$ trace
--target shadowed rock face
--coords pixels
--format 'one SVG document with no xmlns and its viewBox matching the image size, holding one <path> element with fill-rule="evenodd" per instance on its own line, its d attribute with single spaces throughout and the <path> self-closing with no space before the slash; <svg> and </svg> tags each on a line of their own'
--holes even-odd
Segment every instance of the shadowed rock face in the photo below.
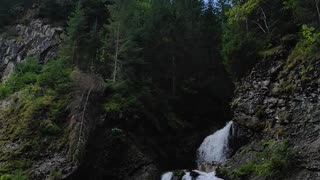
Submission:
<svg viewBox="0 0 320 180">
<path fill-rule="evenodd" d="M 87 114 L 90 126 L 86 129 L 85 144 L 83 149 L 74 148 L 73 139 L 77 140 L 79 123 L 80 121 L 77 115 L 82 114 L 83 107 L 80 98 L 87 89 L 79 88 L 78 92 L 73 92 L 72 98 L 76 105 L 70 110 L 75 112 L 70 114 L 67 119 L 66 127 L 68 127 L 66 134 L 68 146 L 62 148 L 61 152 L 55 152 L 51 151 L 34 160 L 30 172 L 32 179 L 48 179 L 51 172 L 57 170 L 62 176 L 77 179 L 87 177 L 87 179 L 99 179 L 104 178 L 115 179 L 123 179 L 144 180 L 159 179 L 162 169 L 170 168 L 187 167 L 191 168 L 195 163 L 196 150 L 204 138 L 214 130 L 219 127 L 224 125 L 224 121 L 230 120 L 229 112 L 228 103 L 232 90 L 232 83 L 223 81 L 225 85 L 224 91 L 228 92 L 226 97 L 217 98 L 214 102 L 208 102 L 208 106 L 204 105 L 200 106 L 197 104 L 208 97 L 191 97 L 187 96 L 184 100 L 190 100 L 195 105 L 191 107 L 190 112 L 194 110 L 193 107 L 205 107 L 207 110 L 203 113 L 211 115 L 205 119 L 201 118 L 190 118 L 190 122 L 186 123 L 183 127 L 175 131 L 169 128 L 167 123 L 161 121 L 163 117 L 157 117 L 157 114 L 152 112 L 143 112 L 147 114 L 142 123 L 130 124 L 131 131 L 130 138 L 124 138 L 122 143 L 119 141 L 115 141 L 111 131 L 111 127 L 105 127 L 103 122 L 96 127 L 96 124 L 101 121 L 113 121 L 99 117 L 101 112 L 96 112 L 98 99 L 103 100 L 104 92 L 98 92 L 91 96 Z M 3 81 L 14 71 L 15 67 L 27 57 L 34 57 L 38 59 L 39 63 L 44 64 L 49 60 L 57 56 L 59 46 L 62 42 L 63 29 L 59 27 L 55 27 L 44 23 L 40 20 L 32 20 L 29 24 L 25 25 L 19 24 L 12 28 L 0 37 L 0 77 Z M 84 154 L 84 149 L 86 149 L 85 158 L 80 162 L 73 162 L 69 156 L 73 156 L 75 152 L 79 151 Z M 14 150 L 20 145 L 15 142 L 8 142 L 7 150 Z M 0 109 L 9 106 L 11 102 L 4 101 L 0 103 Z M 224 72 L 218 75 L 220 77 L 226 77 Z M 212 94 L 210 89 L 209 91 L 202 94 Z M 87 81 L 83 87 L 89 87 Z M 80 173 L 80 171 L 85 172 L 86 176 Z M 79 77 L 86 77 L 80 73 Z M 75 170 L 80 166 L 79 171 Z"/>
<path fill-rule="evenodd" d="M 27 25 L 21 25 L 23 24 L 15 25 L 17 26 L 9 31 L 12 36 L 13 37 L 3 38 L 0 37 L 0 75 L 2 79 L 5 79 L 9 74 L 13 72 L 16 64 L 21 62 L 27 57 L 37 57 L 40 63 L 45 63 L 49 59 L 56 57 L 58 48 L 58 46 L 61 42 L 60 36 L 63 32 L 63 29 L 59 27 L 53 27 L 49 25 L 44 24 L 41 20 L 33 20 Z"/>
<path fill-rule="evenodd" d="M 250 151 L 244 153 L 244 149 L 249 150 L 245 147 L 254 147 L 250 149 L 255 149 L 256 141 L 273 139 L 278 140 L 288 139 L 294 149 L 297 153 L 297 170 L 293 170 L 292 175 L 287 179 L 298 180 L 320 179 L 320 112 L 320 89 L 319 85 L 320 81 L 320 62 L 317 60 L 304 60 L 298 61 L 295 65 L 288 68 L 287 56 L 285 51 L 280 51 L 273 57 L 264 60 L 255 66 L 248 76 L 246 77 L 238 84 L 233 105 L 234 113 L 234 121 L 237 128 L 236 133 L 238 137 L 238 143 L 234 143 L 237 148 L 242 145 L 247 144 L 243 146 L 229 162 L 231 166 L 238 167 L 250 158 Z M 301 69 L 306 67 L 312 67 L 307 74 L 308 80 L 301 75 Z"/>
</svg>

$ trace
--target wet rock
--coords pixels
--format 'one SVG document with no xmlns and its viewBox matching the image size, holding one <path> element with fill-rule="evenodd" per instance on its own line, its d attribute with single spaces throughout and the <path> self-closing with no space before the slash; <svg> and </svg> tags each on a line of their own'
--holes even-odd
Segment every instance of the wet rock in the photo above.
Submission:
<svg viewBox="0 0 320 180">
<path fill-rule="evenodd" d="M 196 178 L 200 175 L 199 173 L 195 171 L 191 171 L 190 174 L 191 177 L 195 179 Z"/>
</svg>

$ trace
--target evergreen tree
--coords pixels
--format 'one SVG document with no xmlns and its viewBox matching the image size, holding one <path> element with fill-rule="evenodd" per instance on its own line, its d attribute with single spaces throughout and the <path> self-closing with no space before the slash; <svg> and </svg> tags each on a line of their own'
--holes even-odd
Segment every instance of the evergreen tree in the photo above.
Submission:
<svg viewBox="0 0 320 180">
<path fill-rule="evenodd" d="M 132 78 L 136 74 L 132 74 L 135 66 L 139 60 L 138 53 L 139 53 L 138 42 L 141 39 L 140 36 L 142 28 L 144 25 L 145 13 L 148 8 L 148 1 L 138 0 L 133 1 L 125 0 L 121 0 L 119 1 L 115 1 L 109 8 L 111 16 L 110 20 L 106 23 L 104 31 L 105 37 L 101 51 L 101 56 L 100 58 L 104 65 L 106 73 L 114 83 L 120 80 L 126 80 Z"/>
<path fill-rule="evenodd" d="M 83 36 L 84 31 L 85 27 L 85 22 L 84 13 L 82 8 L 81 1 L 79 1 L 75 8 L 74 12 L 73 12 L 69 18 L 67 25 L 67 31 L 65 40 L 65 44 L 61 51 L 61 57 L 65 59 L 68 62 L 74 64 L 78 64 L 79 62 L 79 57 L 81 56 L 81 52 L 79 51 L 80 45 L 80 41 Z"/>
</svg>

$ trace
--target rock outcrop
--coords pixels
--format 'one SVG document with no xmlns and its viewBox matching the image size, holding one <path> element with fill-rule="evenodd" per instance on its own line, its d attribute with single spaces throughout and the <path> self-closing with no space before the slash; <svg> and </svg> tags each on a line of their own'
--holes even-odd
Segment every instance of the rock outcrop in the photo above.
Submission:
<svg viewBox="0 0 320 180">
<path fill-rule="evenodd" d="M 252 153 L 255 149 L 259 149 L 257 145 L 259 141 L 271 139 L 277 141 L 288 140 L 296 155 L 296 164 L 295 169 L 290 174 L 288 179 L 293 180 L 315 180 L 320 179 L 320 99 L 320 63 L 318 59 L 303 59 L 296 57 L 287 57 L 287 52 L 283 49 L 276 52 L 274 56 L 266 58 L 255 66 L 250 73 L 238 84 L 233 103 L 234 115 L 233 119 L 237 128 L 237 133 L 238 138 L 234 144 L 236 148 L 241 147 L 233 158 L 227 163 L 236 169 L 246 162 L 250 161 Z"/>
<path fill-rule="evenodd" d="M 3 80 L 11 73 L 12 73 L 16 65 L 22 61 L 27 57 L 34 57 L 38 59 L 40 63 L 44 63 L 53 58 L 56 57 L 58 49 L 59 44 L 61 44 L 61 36 L 64 30 L 60 27 L 54 27 L 50 25 L 46 24 L 42 21 L 38 19 L 32 21 L 27 25 L 19 24 L 14 27 L 6 34 L 2 35 L 5 37 L 0 37 L 0 76 Z"/>
</svg>

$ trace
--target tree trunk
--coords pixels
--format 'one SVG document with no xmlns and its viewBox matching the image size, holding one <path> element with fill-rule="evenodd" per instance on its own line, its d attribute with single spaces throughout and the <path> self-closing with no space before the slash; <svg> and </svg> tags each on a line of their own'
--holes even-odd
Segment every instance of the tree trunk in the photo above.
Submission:
<svg viewBox="0 0 320 180">
<path fill-rule="evenodd" d="M 84 124 L 85 118 L 85 112 L 86 114 L 87 107 L 91 93 L 93 89 L 93 86 L 91 86 L 91 87 L 88 91 L 86 99 L 83 110 L 81 118 L 80 127 L 79 134 L 78 143 L 78 147 L 80 146 L 83 135 Z"/>
<path fill-rule="evenodd" d="M 320 13 L 319 4 L 319 0 L 314 0 L 315 2 L 317 12 L 318 16 L 319 24 L 320 26 Z"/>
<path fill-rule="evenodd" d="M 116 48 L 115 52 L 114 65 L 113 79 L 113 83 L 117 82 L 116 81 L 118 68 L 118 59 L 119 51 L 120 31 L 120 25 L 119 23 L 117 27 L 116 38 Z"/>
<path fill-rule="evenodd" d="M 176 75 L 175 68 L 176 70 L 175 66 L 176 66 L 175 60 L 175 56 L 173 56 L 172 59 L 172 95 L 175 96 L 176 94 Z"/>
<path fill-rule="evenodd" d="M 246 34 L 248 37 L 249 33 L 249 29 L 248 18 L 246 18 Z"/>
</svg>

